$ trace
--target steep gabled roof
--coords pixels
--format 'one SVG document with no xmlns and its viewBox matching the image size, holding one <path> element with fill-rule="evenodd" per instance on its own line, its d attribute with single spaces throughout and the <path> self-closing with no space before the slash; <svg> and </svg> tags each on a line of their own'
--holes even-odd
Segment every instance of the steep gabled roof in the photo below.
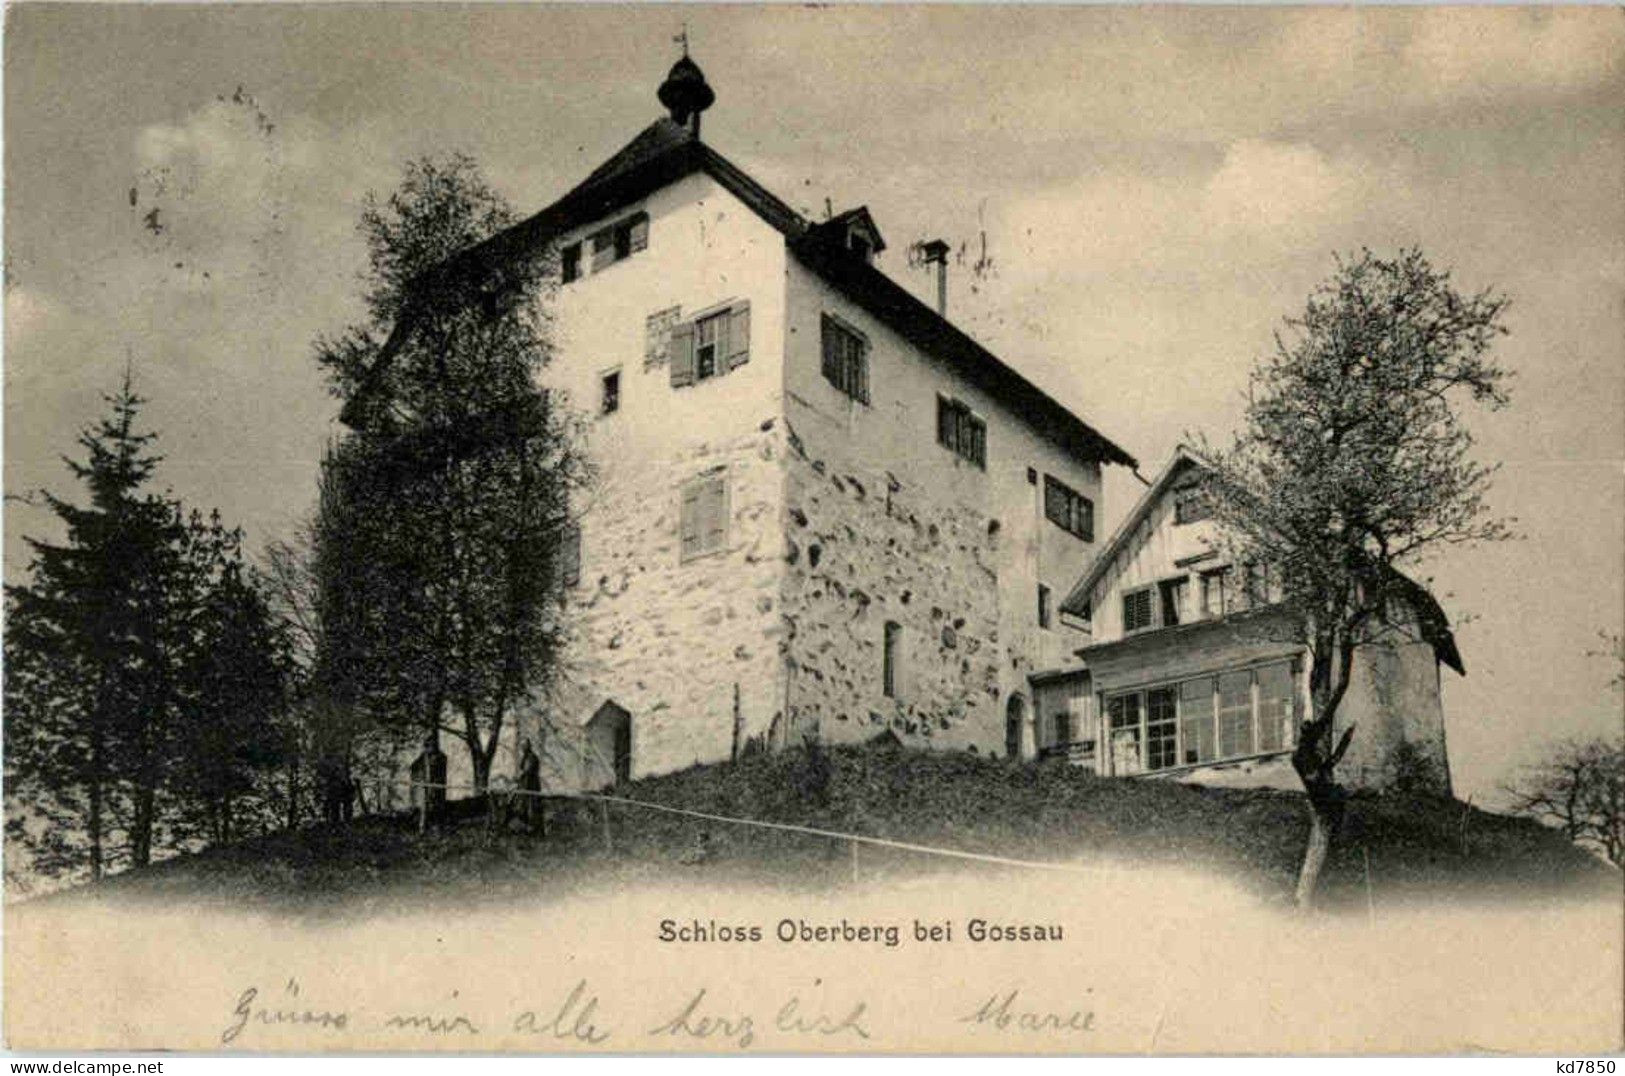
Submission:
<svg viewBox="0 0 1625 1076">
<path fill-rule="evenodd" d="M 348 423 L 354 416 L 355 401 L 367 395 L 410 335 L 430 298 L 450 285 L 483 285 L 501 280 L 504 265 L 542 249 L 560 235 L 694 173 L 705 172 L 785 236 L 790 251 L 802 263 L 906 339 L 948 363 L 960 375 L 1008 405 L 1067 450 L 1091 460 L 1135 466 L 1134 458 L 859 256 L 834 240 L 827 226 L 815 226 L 706 144 L 689 128 L 664 117 L 647 128 L 559 200 L 533 216 L 457 254 L 414 281 L 411 293 L 366 379 L 340 418 Z"/>
<path fill-rule="evenodd" d="M 1109 540 L 1062 603 L 1061 611 L 1078 617 L 1087 605 L 1093 590 L 1159 501 L 1184 477 L 1209 465 L 1201 455 L 1188 446 L 1181 444 L 1114 532 Z M 1442 606 L 1427 588 L 1395 569 L 1388 567 L 1386 589 L 1409 607 L 1416 620 L 1417 629 L 1423 640 L 1432 646 L 1438 660 L 1465 676 L 1464 662 Z M 1200 621 L 1187 625 L 1193 629 L 1200 628 Z"/>
</svg>

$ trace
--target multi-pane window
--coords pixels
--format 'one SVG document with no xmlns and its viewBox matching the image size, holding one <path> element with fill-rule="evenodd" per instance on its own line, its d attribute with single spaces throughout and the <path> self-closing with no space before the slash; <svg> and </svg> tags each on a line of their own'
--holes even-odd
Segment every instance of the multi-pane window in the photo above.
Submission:
<svg viewBox="0 0 1625 1076">
<path fill-rule="evenodd" d="M 1153 591 L 1149 588 L 1124 594 L 1122 598 L 1123 606 L 1122 610 L 1123 630 L 1125 634 L 1147 629 L 1154 626 Z"/>
<path fill-rule="evenodd" d="M 883 693 L 887 698 L 900 698 L 901 649 L 902 629 L 898 623 L 889 621 L 884 624 L 883 635 Z"/>
<path fill-rule="evenodd" d="M 1037 590 L 1037 615 L 1039 628 L 1049 629 L 1052 625 L 1052 595 L 1049 587 L 1039 583 Z"/>
<path fill-rule="evenodd" d="M 1256 672 L 1257 700 L 1257 748 L 1259 752 L 1281 750 L 1293 741 L 1293 701 L 1296 694 L 1290 664 L 1280 663 L 1259 668 Z"/>
<path fill-rule="evenodd" d="M 1174 687 L 1151 689 L 1146 694 L 1146 725 L 1147 767 L 1153 770 L 1168 768 L 1177 764 L 1177 695 Z"/>
<path fill-rule="evenodd" d="M 750 342 L 750 318 L 748 302 L 741 302 L 705 313 L 693 320 L 679 323 L 671 327 L 667 345 L 672 388 L 682 387 L 724 375 L 748 361 Z"/>
<path fill-rule="evenodd" d="M 1187 765 L 1211 761 L 1217 757 L 1215 731 L 1214 695 L 1212 678 L 1184 681 L 1179 686 L 1180 695 L 1179 702 L 1182 763 Z"/>
<path fill-rule="evenodd" d="M 937 435 L 939 444 L 979 467 L 986 468 L 986 426 L 984 421 L 978 417 L 963 403 L 955 399 L 938 396 Z"/>
<path fill-rule="evenodd" d="M 1045 475 L 1045 517 L 1063 529 L 1085 541 L 1093 542 L 1094 538 L 1093 504 L 1090 500 L 1051 476 Z"/>
<path fill-rule="evenodd" d="M 822 320 L 822 372 L 825 379 L 838 390 L 853 399 L 866 404 L 870 402 L 869 391 L 867 344 L 861 334 L 826 314 Z"/>
<path fill-rule="evenodd" d="M 695 380 L 703 380 L 717 374 L 719 346 L 726 348 L 726 313 L 702 318 L 695 324 Z"/>
<path fill-rule="evenodd" d="M 1241 669 L 1108 697 L 1106 702 L 1115 774 L 1129 774 L 1245 757 L 1288 749 L 1292 745 L 1297 693 L 1297 668 L 1294 662 L 1281 661 L 1249 669 Z"/>
<path fill-rule="evenodd" d="M 619 410 L 620 402 L 620 370 L 615 370 L 602 374 L 601 387 L 601 414 L 606 415 L 612 414 Z"/>
<path fill-rule="evenodd" d="M 1204 618 L 1218 618 L 1224 616 L 1229 610 L 1226 592 L 1229 573 L 1228 567 L 1203 572 L 1200 577 L 1201 597 L 1201 612 Z"/>
<path fill-rule="evenodd" d="M 1200 485 L 1190 485 L 1175 491 L 1175 502 L 1174 521 L 1176 525 L 1190 524 L 1210 517 L 1211 511 L 1208 502 Z"/>
<path fill-rule="evenodd" d="M 682 490 L 679 523 L 681 560 L 687 560 L 721 550 L 725 544 L 728 516 L 726 475 L 721 473 L 705 476 L 687 483 Z"/>
<path fill-rule="evenodd" d="M 1218 749 L 1220 757 L 1232 757 L 1251 753 L 1253 716 L 1252 701 L 1252 676 L 1249 671 L 1219 675 L 1217 682 Z"/>
<path fill-rule="evenodd" d="M 1109 698 L 1107 704 L 1108 727 L 1113 773 L 1123 775 L 1142 772 L 1144 768 L 1141 752 L 1142 730 L 1142 694 L 1135 693 Z"/>
</svg>

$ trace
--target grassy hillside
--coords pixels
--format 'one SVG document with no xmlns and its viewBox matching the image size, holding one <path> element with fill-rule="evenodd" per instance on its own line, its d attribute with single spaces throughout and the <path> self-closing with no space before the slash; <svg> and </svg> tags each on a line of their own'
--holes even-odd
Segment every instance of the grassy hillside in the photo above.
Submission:
<svg viewBox="0 0 1625 1076">
<path fill-rule="evenodd" d="M 1301 798 L 1282 792 L 1208 789 L 1166 781 L 1099 779 L 1060 764 L 1018 764 L 966 755 L 867 747 L 790 751 L 638 781 L 622 791 L 627 798 L 727 816 L 763 819 L 1021 859 L 1083 862 L 1132 858 L 1222 873 L 1268 902 L 1287 899 L 1308 830 Z M 156 865 L 106 883 L 110 894 L 188 899 L 299 911 L 356 911 L 457 895 L 496 900 L 574 890 L 584 884 L 673 879 L 759 882 L 792 889 L 833 890 L 853 883 L 849 842 L 696 820 L 632 807 L 560 802 L 549 806 L 549 837 L 489 827 L 468 803 L 442 831 L 419 836 L 408 818 L 369 818 L 341 827 L 314 826 Z M 1342 842 L 1327 866 L 1322 897 L 1329 906 L 1363 907 L 1368 893 L 1382 902 L 1620 893 L 1621 875 L 1536 823 L 1474 809 L 1453 800 L 1356 796 Z M 996 871 L 1017 869 L 864 846 L 857 867 L 862 882 L 946 871 Z"/>
</svg>

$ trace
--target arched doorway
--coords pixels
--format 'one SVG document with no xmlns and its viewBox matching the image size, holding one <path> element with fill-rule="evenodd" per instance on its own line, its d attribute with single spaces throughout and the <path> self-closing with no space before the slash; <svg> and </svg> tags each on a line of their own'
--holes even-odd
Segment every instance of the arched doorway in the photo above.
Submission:
<svg viewBox="0 0 1625 1076">
<path fill-rule="evenodd" d="M 605 701 L 587 724 L 588 763 L 587 770 L 592 776 L 588 782 L 597 788 L 627 783 L 632 777 L 632 755 L 631 714 L 613 701 Z"/>
<path fill-rule="evenodd" d="M 1007 757 L 1017 759 L 1022 758 L 1022 745 L 1026 706 L 1024 698 L 1021 694 L 1013 694 L 1008 698 L 1005 734 L 1005 748 Z"/>
</svg>

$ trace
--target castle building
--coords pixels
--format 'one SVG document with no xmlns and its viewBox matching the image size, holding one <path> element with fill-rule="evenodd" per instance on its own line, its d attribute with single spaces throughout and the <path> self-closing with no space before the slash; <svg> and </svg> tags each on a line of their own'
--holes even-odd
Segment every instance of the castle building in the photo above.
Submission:
<svg viewBox="0 0 1625 1076">
<path fill-rule="evenodd" d="M 1102 467 L 1137 465 L 1131 455 L 886 275 L 875 263 L 888 246 L 866 207 L 809 221 L 700 139 L 701 118 L 716 96 L 686 55 L 659 89 L 664 115 L 551 206 L 458 258 L 488 263 L 518 251 L 557 250 L 559 275 L 546 386 L 591 415 L 586 436 L 597 479 L 575 507 L 568 605 L 573 632 L 556 692 L 541 703 L 545 737 L 581 747 L 555 756 L 550 784 L 595 787 L 813 738 L 840 744 L 890 736 L 909 746 L 1028 758 L 1056 750 L 1108 774 L 1161 769 L 1160 727 L 1135 726 L 1140 762 L 1130 761 L 1121 709 L 1129 704 L 1117 622 L 1086 615 L 1115 601 L 1126 544 L 1101 542 Z M 1248 692 L 1274 707 L 1281 676 L 1302 678 L 1286 653 L 1260 665 L 1248 658 Z M 1289 721 L 1264 718 L 1246 753 L 1270 755 L 1291 744 Z M 412 329 L 408 311 L 385 350 Z"/>
</svg>

